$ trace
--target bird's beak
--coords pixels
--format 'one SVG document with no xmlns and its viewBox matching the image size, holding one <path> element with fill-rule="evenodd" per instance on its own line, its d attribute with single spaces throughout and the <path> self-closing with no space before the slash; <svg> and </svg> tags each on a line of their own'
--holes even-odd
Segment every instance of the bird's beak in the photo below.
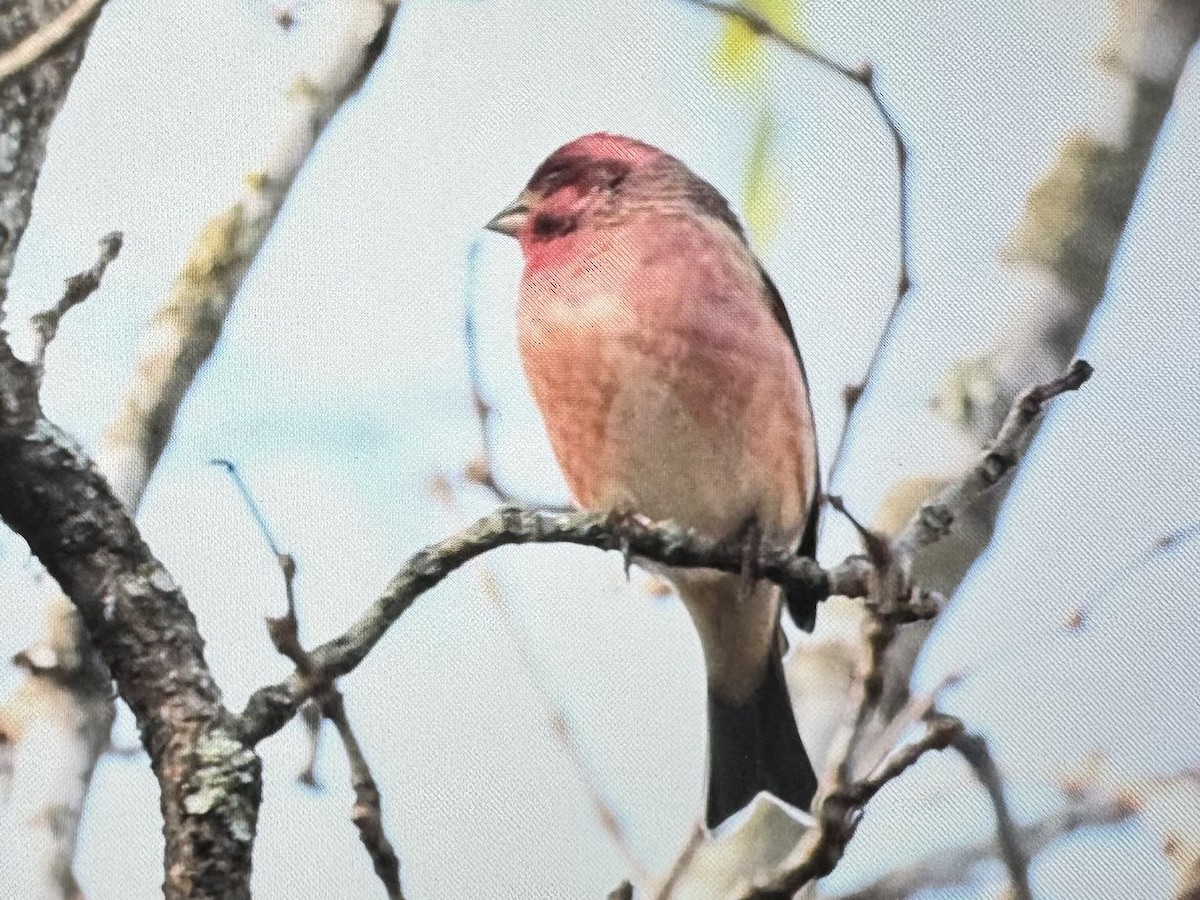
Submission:
<svg viewBox="0 0 1200 900">
<path fill-rule="evenodd" d="M 493 217 L 484 227 L 489 230 L 502 234 L 515 237 L 529 217 L 531 196 L 528 191 L 524 191 L 519 197 Z"/>
</svg>

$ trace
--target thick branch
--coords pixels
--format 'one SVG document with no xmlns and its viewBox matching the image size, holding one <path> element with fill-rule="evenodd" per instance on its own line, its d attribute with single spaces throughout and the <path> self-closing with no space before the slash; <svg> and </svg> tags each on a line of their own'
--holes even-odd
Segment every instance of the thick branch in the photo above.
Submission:
<svg viewBox="0 0 1200 900">
<path fill-rule="evenodd" d="M 10 822 L 19 817 L 23 860 L 5 860 L 4 885 L 17 896 L 72 896 L 78 889 L 71 869 L 85 793 L 96 759 L 106 742 L 113 714 L 108 695 L 107 674 L 91 653 L 75 653 L 83 629 L 72 614 L 52 617 L 47 637 L 17 659 L 32 673 L 0 710 L 0 725 L 14 787 L 13 794 L 24 801 L 20 809 L 9 808 Z M 37 52 L 17 76 L 0 79 L 0 219 L 0 321 L 18 246 L 30 219 L 34 192 L 44 159 L 49 131 L 83 56 L 92 23 L 84 22 L 71 40 Z M 67 0 L 30 0 L 0 4 L 0 56 L 8 60 L 68 8 Z M 37 783 L 50 786 L 54 802 L 40 804 L 34 792 L 19 790 L 27 772 L 44 772 L 45 760 L 25 751 L 24 735 L 31 732 L 60 738 L 69 747 L 56 762 L 60 767 L 60 779 L 37 778 Z M 85 673 L 102 690 L 81 689 L 77 673 Z"/>
<path fill-rule="evenodd" d="M 18 44 L 0 55 L 0 83 L 34 64 L 78 33 L 83 26 L 94 20 L 106 0 L 76 0 L 56 18 L 48 22 Z"/>
<path fill-rule="evenodd" d="M 168 297 L 150 320 L 129 385 L 99 443 L 94 457 L 116 492 L 132 511 L 137 509 L 152 472 L 168 440 L 183 399 L 199 371 L 214 350 L 235 297 L 255 257 L 261 249 L 294 182 L 332 117 L 354 95 L 386 44 L 398 6 L 381 0 L 354 0 L 339 33 L 331 36 L 328 60 L 311 75 L 299 73 L 288 95 L 289 115 L 261 168 L 245 176 L 245 192 L 238 202 L 209 221 L 200 232 Z"/>
<path fill-rule="evenodd" d="M 180 589 L 145 545 L 122 504 L 112 494 L 104 478 L 70 440 L 42 417 L 36 394 L 36 373 L 0 340 L 0 517 L 21 537 L 73 601 L 139 724 L 142 739 L 160 781 L 169 866 L 165 888 L 168 897 L 249 897 L 250 851 L 256 824 L 260 787 L 258 758 L 235 741 L 229 730 L 230 721 L 203 656 L 203 643 Z"/>
<path fill-rule="evenodd" d="M 0 79 L 0 121 L 6 137 L 0 144 L 0 323 L 3 319 L 3 304 L 18 245 L 30 218 L 33 194 L 44 158 L 49 128 L 61 105 L 82 58 L 90 28 L 86 25 L 78 31 L 77 39 L 67 47 L 43 55 L 18 78 Z M 36 0 L 20 4 L 6 4 L 0 7 L 0 52 L 6 56 L 67 8 L 67 0 Z"/>
<path fill-rule="evenodd" d="M 198 238 L 166 303 L 153 317 L 131 385 L 97 450 L 97 464 L 126 510 L 135 510 L 169 436 L 183 397 L 217 341 L 230 304 L 299 171 L 331 117 L 359 87 L 384 48 L 398 5 L 386 0 L 356 0 L 323 49 L 330 55 L 310 75 L 300 75 L 289 95 L 290 115 L 263 167 L 246 178 L 243 200 L 209 222 Z M 221 732 L 223 712 L 212 720 L 217 731 L 206 730 L 205 715 L 185 717 L 195 727 L 162 744 L 184 764 L 183 770 L 166 765 L 151 753 L 162 784 L 167 827 L 167 894 L 188 893 L 201 897 L 217 880 L 225 883 L 213 896 L 236 897 L 248 891 L 249 849 L 257 807 L 257 759 Z M 44 151 L 44 129 L 61 99 L 58 68 L 77 65 L 81 40 L 54 51 L 0 87 L 0 110 L 6 117 L 11 93 L 30 88 L 59 91 L 53 104 L 43 109 L 23 96 L 18 99 L 42 117 L 20 134 L 30 138 L 28 154 L 22 142 L 14 159 L 0 158 L 0 170 L 17 172 L 0 193 L 0 286 L 7 278 L 18 239 L 28 219 L 29 200 Z M 37 414 L 35 397 L 28 404 L 7 409 L 22 421 L 0 422 L 4 441 L 26 442 L 29 458 L 6 457 L 0 485 L 5 504 L 20 502 L 20 496 L 7 494 L 9 479 L 20 480 L 28 490 L 48 491 L 40 479 L 49 477 L 49 469 L 30 468 L 38 454 L 48 458 L 67 451 L 35 450 L 31 446 L 54 432 Z M 173 660 L 173 654 L 154 650 L 154 639 L 101 647 L 107 660 L 112 653 L 133 654 L 117 677 L 122 692 L 141 689 L 121 684 L 121 678 L 157 672 L 156 666 L 140 667 L 138 653 L 154 651 L 156 659 Z M 147 571 L 141 558 L 115 551 L 98 566 L 135 580 L 157 577 L 161 570 Z M 162 597 L 162 604 L 149 603 L 146 619 L 136 623 L 148 632 L 172 626 L 155 618 L 161 611 L 177 611 Z M 149 695 L 134 711 L 151 716 L 154 732 L 172 733 L 171 725 L 158 721 L 171 710 L 154 708 Z M 199 640 L 183 606 L 177 639 L 199 651 Z M 20 394 L 26 374 L 5 360 L 0 378 L 13 377 L 5 387 Z M 41 526 L 50 540 L 66 513 L 59 508 Z M 195 881 L 207 867 L 227 867 L 227 878 Z M 248 804 L 248 814 L 222 814 L 224 805 L 240 798 Z M 85 789 L 95 756 L 78 755 Z M 192 815 L 213 829 L 216 839 L 186 825 Z M 7 17 L 0 12 L 0 48 L 10 44 Z M 31 2 L 23 5 L 61 12 L 66 3 Z M 193 789 L 208 791 L 189 808 L 179 809 Z M 68 453 L 79 474 L 87 467 L 73 447 Z M 84 660 L 90 656 L 84 640 L 69 655 Z M 160 679 L 159 692 L 173 693 L 174 678 Z M 90 630 L 96 622 L 96 610 L 81 608 Z M 107 488 L 91 487 L 92 497 L 107 501 Z M 195 853 L 212 855 L 211 862 L 193 866 Z M 184 785 L 189 765 L 200 782 Z M 118 522 L 108 507 L 101 518 L 110 524 Z M 108 592 L 105 603 L 116 603 L 122 592 Z M 226 785 L 216 776 L 223 765 L 230 779 Z M 221 852 L 224 839 L 242 848 Z M 62 573 L 61 562 L 47 566 L 57 576 Z M 13 14 L 20 25 L 26 15 L 20 8 Z M 69 856 L 56 867 L 69 871 Z M 77 583 L 59 581 L 68 592 Z M 70 515 L 87 516 L 81 507 Z M 26 535 L 37 554 L 40 546 Z"/>
</svg>

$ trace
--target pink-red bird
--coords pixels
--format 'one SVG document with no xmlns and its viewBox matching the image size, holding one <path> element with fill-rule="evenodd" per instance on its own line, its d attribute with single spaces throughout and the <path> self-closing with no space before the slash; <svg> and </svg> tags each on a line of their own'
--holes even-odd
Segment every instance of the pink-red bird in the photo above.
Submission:
<svg viewBox="0 0 1200 900">
<path fill-rule="evenodd" d="M 519 199 L 492 219 L 488 228 L 518 238 L 526 262 L 517 305 L 519 349 L 532 393 L 541 411 L 555 455 L 577 503 L 588 510 L 638 512 L 654 520 L 670 519 L 719 538 L 762 534 L 811 555 L 815 538 L 818 474 L 815 432 L 804 370 L 783 301 L 753 254 L 735 215 L 719 192 L 675 158 L 645 143 L 617 135 L 593 133 L 556 150 L 535 172 Z M 693 620 L 702 644 L 708 681 L 709 757 L 706 822 L 714 828 L 764 790 L 801 809 L 810 808 L 817 780 L 797 730 L 779 653 L 780 591 L 776 586 L 706 569 L 666 570 Z M 816 608 L 798 601 L 789 607 L 798 624 L 811 630 Z"/>
</svg>

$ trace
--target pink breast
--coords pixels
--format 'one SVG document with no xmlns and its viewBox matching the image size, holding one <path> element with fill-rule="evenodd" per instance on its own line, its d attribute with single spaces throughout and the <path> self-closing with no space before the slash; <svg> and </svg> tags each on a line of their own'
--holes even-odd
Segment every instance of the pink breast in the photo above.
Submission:
<svg viewBox="0 0 1200 900">
<path fill-rule="evenodd" d="M 670 389 L 672 407 L 683 409 L 683 428 L 715 449 L 735 440 L 739 456 L 722 455 L 731 472 L 691 472 L 695 479 L 754 477 L 764 492 L 787 493 L 785 518 L 801 517 L 812 482 L 804 456 L 811 451 L 811 425 L 798 367 L 785 334 L 770 313 L 751 259 L 715 242 L 711 231 L 684 223 L 641 236 L 627 233 L 624 246 L 607 235 L 606 245 L 565 264 L 527 269 L 518 308 L 520 350 L 530 388 L 541 411 L 558 463 L 577 502 L 586 508 L 603 505 L 640 474 L 623 471 L 628 460 L 655 449 L 635 444 L 665 437 L 624 433 L 637 417 L 638 397 L 662 405 L 664 384 Z"/>
</svg>

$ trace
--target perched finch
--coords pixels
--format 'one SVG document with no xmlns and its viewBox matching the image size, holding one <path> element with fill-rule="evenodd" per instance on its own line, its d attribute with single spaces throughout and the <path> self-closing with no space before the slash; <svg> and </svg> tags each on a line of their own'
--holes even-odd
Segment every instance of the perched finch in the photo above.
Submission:
<svg viewBox="0 0 1200 900">
<path fill-rule="evenodd" d="M 635 512 L 656 520 L 668 518 L 714 537 L 750 540 L 763 535 L 812 555 L 818 490 L 816 443 L 807 385 L 795 338 L 782 299 L 752 253 L 737 219 L 720 193 L 675 158 L 647 144 L 617 135 L 593 133 L 558 149 L 537 169 L 519 199 L 492 219 L 487 228 L 517 238 L 526 261 L 517 306 L 519 349 L 527 378 L 567 484 L 580 507 L 600 511 Z M 768 583 L 705 569 L 666 569 L 699 632 L 707 673 L 709 735 L 706 822 L 714 828 L 764 790 L 800 809 L 809 809 L 817 781 L 796 726 L 779 653 L 780 589 Z M 810 631 L 816 610 L 797 601 L 791 615 Z"/>
</svg>

